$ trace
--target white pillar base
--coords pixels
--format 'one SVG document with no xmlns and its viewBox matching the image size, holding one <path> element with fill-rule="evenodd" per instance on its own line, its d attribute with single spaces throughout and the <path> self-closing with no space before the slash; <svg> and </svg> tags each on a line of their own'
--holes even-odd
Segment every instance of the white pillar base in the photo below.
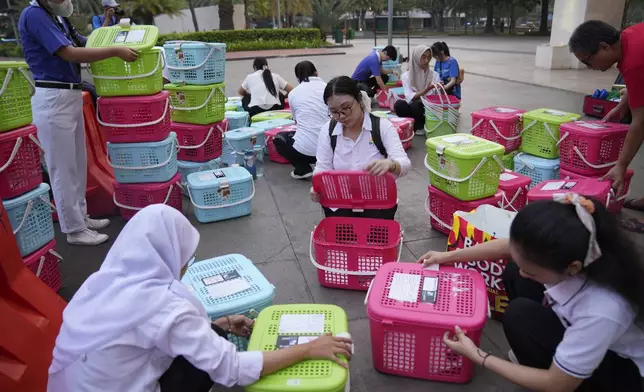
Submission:
<svg viewBox="0 0 644 392">
<path fill-rule="evenodd" d="M 585 68 L 585 65 L 580 62 L 576 57 L 569 52 L 568 46 L 553 46 L 546 44 L 544 44 L 537 47 L 536 56 L 536 62 L 535 64 L 537 68 L 554 69 L 580 69 Z"/>
</svg>

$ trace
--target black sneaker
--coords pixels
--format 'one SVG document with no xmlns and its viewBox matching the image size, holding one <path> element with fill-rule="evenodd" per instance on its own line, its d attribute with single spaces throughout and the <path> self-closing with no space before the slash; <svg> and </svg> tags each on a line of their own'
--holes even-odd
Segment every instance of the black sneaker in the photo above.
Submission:
<svg viewBox="0 0 644 392">
<path fill-rule="evenodd" d="M 293 170 L 290 174 L 292 178 L 300 180 L 305 179 L 311 178 L 313 176 L 313 172 L 312 171 L 301 175 L 296 174 Z"/>
</svg>

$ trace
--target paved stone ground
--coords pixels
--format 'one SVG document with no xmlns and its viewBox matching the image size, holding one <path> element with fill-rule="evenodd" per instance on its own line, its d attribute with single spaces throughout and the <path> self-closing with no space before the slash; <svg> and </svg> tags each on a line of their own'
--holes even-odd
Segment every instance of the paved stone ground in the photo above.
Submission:
<svg viewBox="0 0 644 392">
<path fill-rule="evenodd" d="M 265 178 L 258 180 L 252 215 L 244 218 L 204 225 L 194 220 L 189 201 L 184 202 L 184 211 L 201 233 L 202 239 L 198 252 L 199 260 L 235 252 L 247 255 L 276 287 L 275 303 L 332 303 L 344 308 L 350 320 L 349 328 L 356 340 L 356 354 L 351 365 L 352 391 L 384 392 L 400 388 L 408 392 L 423 391 L 518 391 L 522 390 L 490 372 L 478 368 L 472 382 L 466 385 L 442 384 L 383 375 L 373 370 L 368 332 L 368 320 L 363 303 L 364 293 L 326 289 L 319 286 L 315 269 L 309 261 L 309 238 L 311 230 L 323 217 L 320 207 L 308 199 L 310 183 L 291 180 L 289 166 L 267 163 Z M 577 92 L 560 90 L 468 74 L 463 90 L 464 97 L 462 109 L 461 131 L 467 131 L 472 111 L 492 105 L 502 105 L 525 109 L 546 107 L 575 112 L 581 111 L 583 95 Z M 417 136 L 409 153 L 414 169 L 399 181 L 399 211 L 397 217 L 404 229 L 405 239 L 402 261 L 414 261 L 427 250 L 444 250 L 446 245 L 446 237 L 430 229 L 423 205 L 427 194 L 428 174 L 423 164 L 424 150 L 423 138 Z M 66 258 L 62 265 L 63 287 L 60 294 L 68 300 L 87 277 L 98 269 L 112 242 L 93 248 L 72 247 L 67 245 L 62 235 L 58 233 L 58 251 Z M 346 49 L 347 55 L 312 58 L 325 81 L 340 74 L 349 74 L 373 43 L 354 41 L 355 49 Z M 464 68 L 485 67 L 485 61 L 476 60 L 491 53 L 488 49 L 506 48 L 524 52 L 535 42 L 512 41 L 516 44 L 488 39 L 475 41 L 461 40 L 459 46 L 469 45 L 476 50 L 454 50 Z M 503 356 L 508 349 L 500 324 L 490 320 L 483 331 L 482 348 Z M 252 61 L 240 61 L 227 64 L 228 95 L 233 95 L 246 74 L 252 71 Z M 269 61 L 271 68 L 289 80 L 294 82 L 294 66 L 301 58 L 280 58 Z M 516 73 L 513 56 L 518 56 L 525 65 L 533 55 L 494 52 L 493 56 L 505 67 L 505 76 Z M 640 153 L 633 166 L 636 170 L 632 194 L 644 195 L 644 160 Z M 114 218 L 112 226 L 106 232 L 114 238 L 125 223 L 119 218 Z M 579 73 L 579 80 L 603 75 L 583 71 Z M 639 244 L 643 244 L 642 237 L 635 237 Z"/>
</svg>

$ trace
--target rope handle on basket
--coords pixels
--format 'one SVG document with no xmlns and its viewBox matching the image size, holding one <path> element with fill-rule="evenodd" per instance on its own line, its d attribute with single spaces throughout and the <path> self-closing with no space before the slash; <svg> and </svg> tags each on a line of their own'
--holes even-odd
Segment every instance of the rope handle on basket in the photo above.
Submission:
<svg viewBox="0 0 644 392">
<path fill-rule="evenodd" d="M 559 143 L 564 139 L 562 137 L 561 141 L 559 138 L 555 137 L 553 132 L 550 127 L 550 126 L 547 122 L 543 122 L 544 128 L 546 131 L 557 144 L 558 147 Z M 537 120 L 533 120 L 529 125 L 524 127 L 524 128 L 520 133 L 521 135 L 526 131 L 538 123 L 538 121 Z"/>
<path fill-rule="evenodd" d="M 40 278 L 40 277 L 44 263 L 46 259 L 46 255 L 40 256 L 40 260 L 39 265 L 36 272 L 36 277 Z M 51 249 L 47 251 L 58 259 L 58 263 L 62 262 L 63 260 L 62 256 L 52 249 Z"/>
<path fill-rule="evenodd" d="M 517 154 L 514 159 L 516 160 L 525 167 L 527 167 L 531 170 L 535 170 L 535 166 L 531 164 L 524 161 L 521 157 L 524 153 L 521 152 Z M 514 171 L 518 171 L 517 172 L 521 170 L 523 168 Z"/>
<path fill-rule="evenodd" d="M 153 50 L 158 53 L 157 63 L 154 69 L 150 72 L 143 74 L 131 76 L 103 76 L 95 75 L 91 73 L 91 67 L 87 68 L 89 73 L 91 74 L 94 79 L 113 80 L 125 80 L 140 79 L 149 77 L 153 75 L 158 72 L 160 65 L 161 69 L 165 68 L 165 62 L 164 55 L 160 51 L 158 47 L 154 47 Z"/>
<path fill-rule="evenodd" d="M 511 200 L 508 199 L 505 191 L 501 191 L 502 196 L 502 200 L 496 204 L 502 209 L 506 209 L 503 207 L 508 207 L 515 211 L 515 212 L 519 212 L 518 211 L 513 205 L 523 189 L 524 188 L 519 188 L 514 195 Z"/>
<path fill-rule="evenodd" d="M 224 135 L 224 139 L 230 147 L 236 154 L 241 155 L 245 155 L 245 152 L 242 151 L 242 152 L 236 150 L 229 140 L 225 136 L 225 132 Z M 265 138 L 265 142 L 263 146 L 261 146 L 263 150 L 264 147 L 265 148 L 268 142 L 268 139 Z"/>
<path fill-rule="evenodd" d="M 409 137 L 403 140 L 401 140 L 401 143 L 405 143 L 410 141 L 413 140 L 414 136 L 415 136 L 413 132 L 412 131 L 412 135 Z"/>
<path fill-rule="evenodd" d="M 135 211 L 139 211 L 146 207 L 135 207 L 124 205 L 118 202 L 116 198 L 116 193 L 113 193 L 113 201 L 116 206 L 121 208 Z M 176 182 L 170 186 L 168 192 L 164 201 L 160 203 L 154 203 L 157 204 L 162 204 L 167 205 L 168 202 L 170 198 L 175 185 L 177 185 L 181 190 L 182 184 L 178 181 Z"/>
<path fill-rule="evenodd" d="M 256 189 L 255 184 L 253 180 L 251 180 L 252 186 L 252 192 L 250 196 L 246 198 L 236 202 L 228 204 L 216 206 L 203 206 L 198 204 L 194 202 L 189 186 L 187 186 L 188 193 L 191 203 L 195 208 L 211 210 L 216 209 L 236 206 L 251 201 L 255 194 Z"/>
<path fill-rule="evenodd" d="M 170 100 L 169 96 L 166 100 L 166 104 L 163 113 L 159 119 L 145 123 L 131 124 L 115 124 L 104 122 L 100 119 L 99 110 L 100 100 L 97 101 L 96 110 L 96 117 L 98 122 L 101 126 L 115 128 L 136 128 L 152 126 L 156 125 L 160 123 L 165 119 L 169 109 L 170 105 Z"/>
<path fill-rule="evenodd" d="M 174 71 L 184 71 L 195 70 L 200 68 L 204 66 L 211 58 L 215 51 L 220 51 L 225 49 L 217 47 L 212 43 L 207 43 L 195 41 L 169 41 L 168 44 L 179 44 L 179 48 L 183 43 L 195 43 L 204 44 L 211 47 L 210 51 L 203 62 L 198 65 L 194 66 L 184 67 L 178 67 L 167 65 L 167 69 Z"/>
<path fill-rule="evenodd" d="M 522 135 L 520 131 L 518 135 L 509 137 L 502 134 L 495 123 L 494 120 L 489 120 L 489 123 L 499 137 L 507 141 L 512 141 L 520 139 Z M 472 131 L 478 127 L 483 123 L 484 119 L 481 118 L 472 128 L 471 131 Z"/>
<path fill-rule="evenodd" d="M 199 110 L 205 107 L 210 102 L 214 95 L 216 90 L 219 90 L 225 97 L 225 93 L 222 87 L 217 87 L 216 88 L 212 88 L 207 98 L 204 103 L 198 106 L 194 107 L 177 107 L 173 105 L 171 105 L 171 109 L 173 110 L 180 111 L 194 111 Z"/>
<path fill-rule="evenodd" d="M 617 164 L 617 161 L 607 163 L 603 164 L 593 164 L 588 161 L 583 155 L 581 151 L 579 150 L 577 146 L 574 146 L 573 149 L 582 161 L 588 166 L 594 169 L 601 169 L 614 166 Z"/>
<path fill-rule="evenodd" d="M 477 166 L 472 170 L 468 176 L 463 178 L 459 178 L 448 176 L 438 171 L 430 166 L 427 161 L 428 154 L 426 154 L 424 162 L 426 168 L 432 173 L 446 180 L 461 183 L 466 181 L 472 178 L 483 166 L 487 161 L 489 157 L 483 157 Z M 493 158 L 500 166 L 503 170 L 503 164 L 497 156 L 493 156 Z"/>
<path fill-rule="evenodd" d="M 170 154 L 167 160 L 161 163 L 148 166 L 136 166 L 130 167 L 115 165 L 111 161 L 108 153 L 107 159 L 108 163 L 111 167 L 115 169 L 128 170 L 141 170 L 152 169 L 162 167 L 167 165 L 171 161 L 174 156 L 172 150 L 178 150 L 178 144 L 177 140 L 173 138 L 171 142 Z"/>
<path fill-rule="evenodd" d="M 30 89 L 30 96 L 34 96 L 35 92 L 35 83 L 25 70 L 24 68 L 20 67 L 16 69 L 18 69 L 23 75 L 27 81 L 29 85 Z M 2 85 L 0 88 L 0 97 L 4 94 L 7 88 L 13 74 L 13 68 L 9 68 L 6 75 Z"/>
<path fill-rule="evenodd" d="M 453 229 L 451 225 L 449 225 L 439 218 L 434 214 L 431 212 L 430 207 L 429 199 L 430 199 L 429 195 L 428 195 L 425 201 L 425 205 L 424 206 L 426 211 L 430 217 L 432 219 L 436 221 L 441 225 L 451 231 Z"/>
<path fill-rule="evenodd" d="M 190 146 L 183 146 L 179 144 L 178 143 L 178 148 L 181 149 L 185 149 L 189 150 L 198 149 L 204 146 L 208 141 L 213 134 L 214 128 L 214 126 L 209 129 L 208 133 L 203 142 L 198 145 Z"/>
<path fill-rule="evenodd" d="M 13 234 L 16 235 L 22 228 L 30 214 L 33 207 L 34 201 L 33 199 L 27 202 L 27 205 L 21 221 L 17 228 L 13 230 Z M 56 208 L 48 199 L 41 195 L 41 196 L 38 197 L 41 201 L 48 205 L 49 205 L 55 212 Z"/>
</svg>

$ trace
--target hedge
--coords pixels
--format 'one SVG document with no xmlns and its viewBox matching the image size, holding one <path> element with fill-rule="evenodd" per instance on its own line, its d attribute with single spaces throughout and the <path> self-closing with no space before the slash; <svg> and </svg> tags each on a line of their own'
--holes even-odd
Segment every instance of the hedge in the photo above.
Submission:
<svg viewBox="0 0 644 392">
<path fill-rule="evenodd" d="M 0 57 L 17 58 L 22 58 L 23 56 L 21 48 L 15 43 L 0 43 Z"/>
</svg>

